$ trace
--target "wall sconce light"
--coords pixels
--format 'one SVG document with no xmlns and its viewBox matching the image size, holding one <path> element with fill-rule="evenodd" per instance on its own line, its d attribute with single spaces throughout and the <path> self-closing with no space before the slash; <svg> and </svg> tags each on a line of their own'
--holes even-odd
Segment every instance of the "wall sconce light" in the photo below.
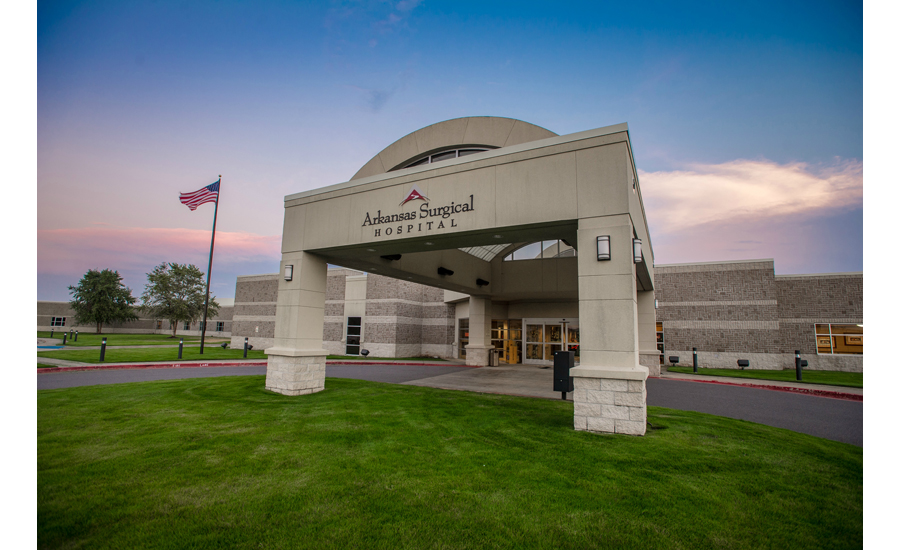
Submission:
<svg viewBox="0 0 900 550">
<path fill-rule="evenodd" d="M 658 303 L 659 305 L 658 299 L 655 299 L 655 309 L 658 309 Z"/>
<path fill-rule="evenodd" d="M 607 235 L 597 236 L 597 257 L 598 261 L 610 260 L 610 237 Z"/>
<path fill-rule="evenodd" d="M 480 278 L 477 278 L 476 281 L 476 285 L 480 287 L 489 285 L 489 281 L 484 280 Z"/>
<path fill-rule="evenodd" d="M 397 261 L 401 259 L 402 255 L 400 254 L 393 254 L 391 255 L 382 255 L 381 258 L 386 260 L 393 261 Z"/>
<path fill-rule="evenodd" d="M 285 265 L 284 270 L 284 277 L 285 281 L 292 281 L 293 269 L 293 265 Z"/>
<path fill-rule="evenodd" d="M 454 271 L 447 269 L 443 267 L 438 267 L 437 271 L 439 275 L 444 276 L 452 276 L 454 273 Z"/>
<path fill-rule="evenodd" d="M 633 241 L 633 245 L 634 263 L 639 263 L 643 261 L 642 252 L 642 240 L 635 238 Z"/>
</svg>

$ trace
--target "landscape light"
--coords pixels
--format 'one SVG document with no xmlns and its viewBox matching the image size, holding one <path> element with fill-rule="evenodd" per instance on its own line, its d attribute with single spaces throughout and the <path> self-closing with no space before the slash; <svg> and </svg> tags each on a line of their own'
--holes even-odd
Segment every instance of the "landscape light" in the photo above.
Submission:
<svg viewBox="0 0 900 550">
<path fill-rule="evenodd" d="M 293 265 L 285 265 L 284 272 L 284 277 L 285 281 L 292 281 L 293 269 Z"/>
<path fill-rule="evenodd" d="M 633 241 L 633 245 L 634 263 L 639 263 L 643 261 L 642 252 L 642 240 L 635 238 Z"/>
</svg>

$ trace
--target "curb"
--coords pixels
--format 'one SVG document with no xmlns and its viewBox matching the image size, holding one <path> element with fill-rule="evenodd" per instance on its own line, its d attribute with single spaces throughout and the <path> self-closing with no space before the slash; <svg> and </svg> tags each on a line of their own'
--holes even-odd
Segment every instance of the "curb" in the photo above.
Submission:
<svg viewBox="0 0 900 550">
<path fill-rule="evenodd" d="M 786 392 L 804 394 L 812 396 L 863 402 L 863 395 L 855 394 L 826 390 L 821 390 L 809 388 L 801 388 L 786 386 L 777 386 L 747 383 L 748 384 L 706 380 L 694 380 L 679 378 L 673 378 L 653 376 L 652 378 L 664 380 L 671 380 L 695 383 L 700 383 L 724 385 Z"/>
<path fill-rule="evenodd" d="M 171 368 L 204 368 L 227 367 L 258 366 L 266 366 L 266 360 L 254 360 L 250 361 L 222 362 L 213 363 L 209 362 L 157 363 L 131 363 L 100 365 L 45 367 L 37 369 L 37 374 L 56 372 L 68 372 L 98 370 L 152 369 Z M 471 368 L 479 368 L 473 366 L 453 364 L 414 362 L 372 362 L 350 361 L 326 361 L 326 365 L 387 365 L 410 366 L 453 366 Z"/>
</svg>

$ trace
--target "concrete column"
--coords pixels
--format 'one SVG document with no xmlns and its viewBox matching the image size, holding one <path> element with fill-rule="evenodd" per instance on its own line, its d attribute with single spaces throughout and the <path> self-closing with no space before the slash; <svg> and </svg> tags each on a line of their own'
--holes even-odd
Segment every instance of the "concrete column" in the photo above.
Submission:
<svg viewBox="0 0 900 550">
<path fill-rule="evenodd" d="M 649 373 L 648 368 L 639 365 L 639 340 L 637 286 L 632 250 L 633 228 L 628 214 L 579 219 L 578 240 L 579 319 L 581 344 L 580 365 L 570 371 L 574 379 L 574 429 L 605 433 L 644 435 L 646 428 L 646 379 Z M 597 261 L 597 236 L 609 235 L 611 260 Z"/>
<path fill-rule="evenodd" d="M 492 304 L 490 299 L 470 296 L 469 301 L 469 342 L 466 348 L 466 364 L 473 366 L 488 366 L 489 349 L 493 349 L 491 342 L 491 325 L 492 317 L 491 312 Z"/>
<path fill-rule="evenodd" d="M 639 353 L 639 364 L 648 367 L 650 376 L 660 376 L 660 369 L 659 354 L 656 342 L 656 322 L 655 291 L 637 291 L 637 297 Z"/>
<path fill-rule="evenodd" d="M 283 254 L 276 309 L 275 341 L 274 346 L 265 350 L 268 357 L 266 381 L 266 389 L 286 395 L 301 395 L 324 390 L 326 351 L 323 346 L 324 312 L 327 271 L 327 263 L 322 259 L 306 252 L 298 251 Z M 291 281 L 284 281 L 284 265 L 293 265 L 293 276 Z"/>
</svg>

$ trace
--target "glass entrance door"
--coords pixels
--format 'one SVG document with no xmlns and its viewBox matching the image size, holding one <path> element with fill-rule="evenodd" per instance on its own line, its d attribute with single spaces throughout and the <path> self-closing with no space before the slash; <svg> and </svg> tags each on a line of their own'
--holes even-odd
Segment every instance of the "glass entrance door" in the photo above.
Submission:
<svg viewBox="0 0 900 550">
<path fill-rule="evenodd" d="M 553 363 L 553 353 L 557 351 L 571 350 L 575 351 L 575 356 L 578 360 L 580 353 L 578 320 L 554 319 L 525 319 L 525 357 L 523 362 L 527 364 L 535 364 L 548 365 Z"/>
</svg>

